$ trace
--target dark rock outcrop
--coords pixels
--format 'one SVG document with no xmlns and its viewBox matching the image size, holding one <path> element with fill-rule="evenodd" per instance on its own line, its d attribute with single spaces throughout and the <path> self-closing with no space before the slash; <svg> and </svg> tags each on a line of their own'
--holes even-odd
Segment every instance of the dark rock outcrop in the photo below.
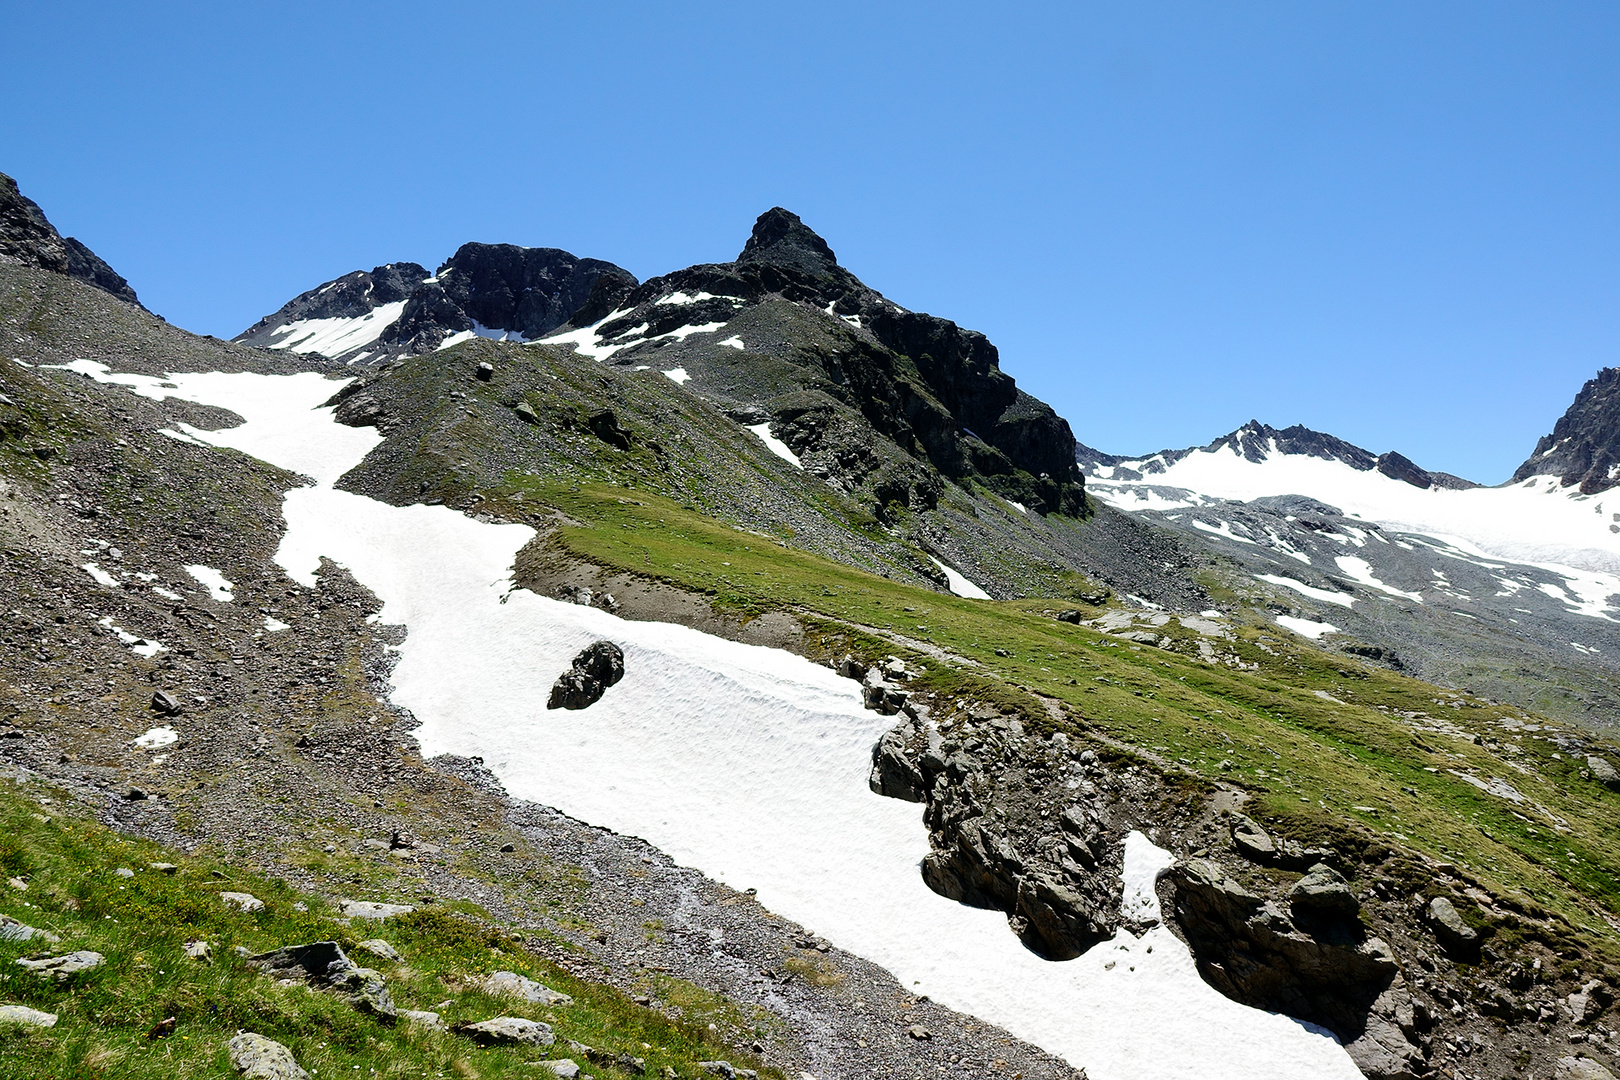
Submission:
<svg viewBox="0 0 1620 1080">
<path fill-rule="evenodd" d="M 1279 1012 L 1325 1026 L 1338 1036 L 1366 1076 L 1383 1080 L 1404 1080 L 1427 1070 L 1413 1038 L 1418 1031 L 1411 996 L 1392 953 L 1382 940 L 1367 937 L 1356 915 L 1358 905 L 1343 878 L 1324 865 L 1313 868 L 1290 893 L 1292 913 L 1241 884 L 1212 859 L 1196 858 L 1177 863 L 1160 878 L 1160 893 L 1193 954 L 1203 978 L 1228 997 L 1251 1006 Z"/>
<path fill-rule="evenodd" d="M 571 668 L 558 677 L 552 688 L 546 708 L 584 709 L 598 701 L 606 690 L 621 680 L 624 673 L 623 653 L 621 649 L 610 641 L 597 641 L 583 650 L 574 658 Z"/>
<path fill-rule="evenodd" d="M 622 268 L 601 260 L 580 258 L 559 249 L 500 244 L 466 243 L 430 277 L 426 269 L 412 262 L 389 263 L 368 271 L 355 271 L 299 295 L 237 336 L 238 342 L 263 347 L 299 346 L 288 328 L 309 320 L 362 318 L 383 308 L 385 321 L 363 340 L 331 348 L 330 359 L 399 357 L 433 351 L 454 334 L 472 332 L 515 340 L 533 340 L 554 330 L 594 297 L 608 303 L 634 289 L 637 280 Z"/>
<path fill-rule="evenodd" d="M 125 301 L 139 306 L 137 295 L 124 279 L 84 244 L 72 237 L 62 237 L 48 220 L 38 205 L 23 195 L 14 179 L 0 172 L 0 257 L 13 259 L 23 264 L 79 279 Z"/>
<path fill-rule="evenodd" d="M 354 964 L 336 941 L 318 941 L 299 945 L 289 946 L 248 957 L 248 964 L 277 979 L 302 981 L 318 988 L 331 990 L 343 996 L 358 1010 L 391 1022 L 396 1018 L 397 1012 L 385 981 L 377 971 Z"/>
<path fill-rule="evenodd" d="M 1564 487 L 1577 486 L 1583 494 L 1596 494 L 1620 484 L 1620 368 L 1604 368 L 1583 386 L 1568 409 L 1554 426 L 1552 433 L 1541 438 L 1530 456 L 1513 475 L 1512 482 L 1521 482 L 1537 475 L 1557 475 Z"/>
</svg>

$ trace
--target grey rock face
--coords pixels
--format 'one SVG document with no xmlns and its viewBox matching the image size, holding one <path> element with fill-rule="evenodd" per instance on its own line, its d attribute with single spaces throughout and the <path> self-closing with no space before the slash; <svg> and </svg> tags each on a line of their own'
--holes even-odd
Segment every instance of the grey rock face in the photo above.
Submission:
<svg viewBox="0 0 1620 1080">
<path fill-rule="evenodd" d="M 582 650 L 574 659 L 570 670 L 559 676 L 552 688 L 546 708 L 584 709 L 599 700 L 607 688 L 612 686 L 622 679 L 624 672 L 622 649 L 606 640 L 596 642 Z"/>
<path fill-rule="evenodd" d="M 245 913 L 251 913 L 262 911 L 265 905 L 262 901 L 248 893 L 226 891 L 219 894 L 222 901 L 227 905 L 236 908 Z"/>
<path fill-rule="evenodd" d="M 1620 789 L 1620 772 L 1607 759 L 1594 755 L 1589 755 L 1586 759 L 1586 766 L 1596 780 L 1613 789 Z"/>
<path fill-rule="evenodd" d="M 0 915 L 0 941 L 28 941 L 37 939 L 55 943 L 61 941 L 57 935 L 25 924 L 9 916 Z"/>
<path fill-rule="evenodd" d="M 429 1030 L 440 1031 L 448 1030 L 439 1013 L 426 1010 L 400 1010 L 398 1016 L 409 1023 L 414 1024 Z"/>
<path fill-rule="evenodd" d="M 298 1065 L 290 1050 L 286 1046 L 257 1033 L 245 1032 L 232 1038 L 227 1045 L 232 1068 L 245 1080 L 308 1080 L 309 1074 Z"/>
<path fill-rule="evenodd" d="M 81 950 L 58 956 L 39 959 L 20 959 L 15 962 L 28 971 L 38 976 L 52 978 L 58 981 L 65 981 L 80 973 L 100 967 L 104 962 L 104 956 L 96 951 Z"/>
<path fill-rule="evenodd" d="M 570 996 L 553 990 L 534 980 L 510 971 L 498 971 L 484 979 L 484 988 L 492 994 L 507 995 L 542 1004 L 563 1006 L 572 1004 L 573 1000 Z"/>
<path fill-rule="evenodd" d="M 1615 1074 L 1609 1069 L 1593 1059 L 1585 1057 L 1568 1056 L 1558 1060 L 1556 1065 L 1555 1080 L 1616 1080 Z"/>
<path fill-rule="evenodd" d="M 497 1017 L 482 1022 L 463 1025 L 457 1029 L 482 1045 L 520 1045 L 549 1046 L 555 1042 L 555 1035 L 551 1027 L 545 1023 L 517 1017 Z"/>
<path fill-rule="evenodd" d="M 45 1012 L 20 1005 L 0 1004 L 0 1024 L 20 1024 L 41 1027 L 54 1027 L 58 1018 L 57 1014 Z"/>
<path fill-rule="evenodd" d="M 332 990 L 346 997 L 357 1010 L 390 1021 L 394 1019 L 397 1012 L 383 976 L 377 971 L 355 965 L 336 941 L 319 941 L 277 949 L 250 957 L 247 963 L 277 978 L 304 981 L 318 988 Z"/>
</svg>

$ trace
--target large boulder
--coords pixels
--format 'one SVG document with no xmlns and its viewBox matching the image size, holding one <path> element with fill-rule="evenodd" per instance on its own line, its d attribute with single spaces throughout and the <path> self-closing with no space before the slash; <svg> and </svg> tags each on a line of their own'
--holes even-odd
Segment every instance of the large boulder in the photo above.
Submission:
<svg viewBox="0 0 1620 1080">
<path fill-rule="evenodd" d="M 1386 943 L 1365 936 L 1342 878 L 1325 866 L 1313 869 L 1289 897 L 1298 917 L 1237 881 L 1213 860 L 1197 858 L 1176 864 L 1160 879 L 1173 915 L 1205 981 L 1233 1000 L 1328 1027 L 1344 1043 L 1366 1076 L 1389 1080 L 1403 1080 L 1420 1069 L 1420 1052 L 1413 1043 L 1411 996 Z"/>
<path fill-rule="evenodd" d="M 1426 920 L 1444 949 L 1454 957 L 1469 958 L 1479 951 L 1479 935 L 1464 919 L 1453 903 L 1446 897 L 1438 896 L 1433 898 L 1425 910 Z"/>
<path fill-rule="evenodd" d="M 555 1034 L 549 1025 L 542 1022 L 513 1017 L 497 1017 L 486 1021 L 461 1025 L 457 1030 L 483 1045 L 548 1046 L 556 1042 Z"/>
<path fill-rule="evenodd" d="M 873 748 L 869 787 L 876 794 L 911 802 L 924 802 L 926 797 L 926 783 L 921 771 L 908 754 L 908 737 L 911 725 L 903 725 L 886 732 Z"/>
<path fill-rule="evenodd" d="M 61 955 L 35 959 L 20 959 L 15 962 L 28 971 L 38 976 L 52 978 L 58 981 L 65 981 L 79 974 L 100 967 L 106 958 L 98 952 L 81 950 Z"/>
<path fill-rule="evenodd" d="M 598 701 L 606 690 L 621 680 L 624 673 L 623 651 L 612 642 L 602 640 L 589 645 L 574 658 L 571 668 L 558 677 L 552 688 L 546 708 L 584 709 Z"/>
<path fill-rule="evenodd" d="M 344 997 L 359 1011 L 389 1022 L 396 1018 L 397 1011 L 383 976 L 376 970 L 355 965 L 336 941 L 318 941 L 277 949 L 248 958 L 247 963 L 279 979 L 302 981 L 318 988 L 334 991 Z"/>
</svg>

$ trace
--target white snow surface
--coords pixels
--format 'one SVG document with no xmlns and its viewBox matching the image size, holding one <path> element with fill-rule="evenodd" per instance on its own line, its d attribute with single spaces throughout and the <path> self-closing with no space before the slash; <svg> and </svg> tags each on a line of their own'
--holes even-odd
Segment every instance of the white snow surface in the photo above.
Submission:
<svg viewBox="0 0 1620 1080">
<path fill-rule="evenodd" d="M 512 588 L 512 558 L 534 533 L 523 525 L 476 522 L 445 507 L 392 507 L 330 486 L 377 442 L 374 430 L 342 427 L 317 406 L 343 384 L 314 376 L 174 375 L 172 396 L 230 408 L 248 421 L 237 429 L 192 433 L 314 477 L 318 483 L 286 494 L 287 531 L 276 559 L 296 581 L 311 584 L 323 554 L 343 565 L 383 601 L 382 621 L 406 625 L 391 697 L 419 717 L 423 753 L 480 754 L 514 796 L 544 802 L 583 820 L 641 838 L 734 888 L 755 887 L 760 903 L 892 971 L 908 988 L 996 1024 L 1087 1069 L 1094 1080 L 1293 1080 L 1298 1077 L 1359 1080 L 1359 1073 L 1337 1043 L 1287 1018 L 1236 1005 L 1202 982 L 1184 946 L 1162 926 L 1137 939 L 1124 932 L 1069 963 L 1044 962 L 1020 946 L 1002 914 L 960 906 L 927 890 L 916 868 L 929 845 L 917 806 L 872 795 L 866 784 L 871 746 L 891 721 L 861 708 L 856 684 L 788 652 L 735 643 L 674 625 L 630 621 Z M 625 649 L 626 677 L 589 710 L 548 712 L 533 705 L 533 671 L 565 668 L 581 646 L 606 636 Z M 1145 883 L 1170 856 L 1133 835 L 1126 850 L 1128 894 L 1143 906 Z M 151 394 L 157 381 L 101 371 L 92 374 Z"/>
<path fill-rule="evenodd" d="M 1317 588 L 1306 585 L 1293 579 L 1278 575 L 1266 574 L 1254 576 L 1259 580 L 1287 588 L 1320 601 L 1348 608 L 1353 608 L 1354 598 L 1341 593 Z"/>
<path fill-rule="evenodd" d="M 101 585 L 111 587 L 116 587 L 120 584 L 118 580 L 93 561 L 80 566 Z"/>
<path fill-rule="evenodd" d="M 678 384 L 683 384 L 689 380 L 690 375 L 681 365 L 674 368 L 660 372 L 672 381 Z"/>
<path fill-rule="evenodd" d="M 1329 623 L 1310 620 L 1295 616 L 1280 615 L 1275 617 L 1275 621 L 1283 627 L 1311 640 L 1317 640 L 1325 634 L 1337 632 L 1339 628 Z"/>
<path fill-rule="evenodd" d="M 719 346 L 734 348 L 738 350 L 746 350 L 746 345 L 739 336 L 734 335 L 717 343 Z"/>
<path fill-rule="evenodd" d="M 133 740 L 135 746 L 145 749 L 156 749 L 171 745 L 177 741 L 180 735 L 174 728 L 167 726 L 161 726 L 147 731 Z"/>
<path fill-rule="evenodd" d="M 379 306 L 360 317 L 298 320 L 278 327 L 271 332 L 271 338 L 266 347 L 274 349 L 287 349 L 296 353 L 319 353 L 324 356 L 333 357 L 370 345 L 391 325 L 399 319 L 405 305 L 404 300 Z"/>
<path fill-rule="evenodd" d="M 1115 479 L 1122 468 L 1140 471 L 1145 461 L 1124 462 L 1087 484 L 1099 497 L 1123 510 L 1170 510 L 1225 499 L 1248 501 L 1262 496 L 1300 494 L 1340 507 L 1349 516 L 1363 518 L 1392 530 L 1435 537 L 1478 556 L 1537 566 L 1572 580 L 1572 612 L 1613 620 L 1607 597 L 1620 589 L 1620 532 L 1610 531 L 1620 510 L 1620 491 L 1583 496 L 1577 487 L 1565 488 L 1555 476 L 1536 476 L 1516 484 L 1464 490 L 1440 488 L 1421 489 L 1373 470 L 1361 471 L 1339 461 L 1273 451 L 1254 463 L 1227 445 L 1215 450 L 1198 450 L 1137 482 Z"/>
<path fill-rule="evenodd" d="M 219 570 L 200 564 L 192 564 L 183 567 L 192 577 L 205 587 L 215 601 L 228 603 L 233 601 L 234 584 L 225 578 Z"/>
<path fill-rule="evenodd" d="M 1351 556 L 1337 556 L 1335 561 L 1342 572 L 1356 582 L 1395 597 L 1407 599 L 1422 604 L 1421 593 L 1404 591 L 1384 583 L 1375 576 L 1371 564 L 1363 558 Z"/>
<path fill-rule="evenodd" d="M 787 445 L 771 433 L 769 421 L 755 425 L 745 425 L 746 429 L 758 436 L 774 454 L 798 468 L 803 467 L 799 458 Z"/>
<path fill-rule="evenodd" d="M 979 586 L 967 578 L 958 571 L 929 555 L 930 560 L 944 573 L 947 579 L 949 590 L 955 595 L 968 598 L 989 600 L 993 598 Z"/>
</svg>

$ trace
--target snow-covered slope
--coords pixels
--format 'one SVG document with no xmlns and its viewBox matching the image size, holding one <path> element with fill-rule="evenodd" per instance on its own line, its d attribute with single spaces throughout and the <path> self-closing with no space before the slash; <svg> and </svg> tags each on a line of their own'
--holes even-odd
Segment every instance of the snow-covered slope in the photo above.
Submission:
<svg viewBox="0 0 1620 1080">
<path fill-rule="evenodd" d="M 394 677 L 393 698 L 420 718 L 424 753 L 479 754 L 515 795 L 553 805 L 579 818 L 648 839 L 671 855 L 739 889 L 755 887 L 762 904 L 885 966 L 913 990 L 984 1018 L 1087 1069 L 1093 1080 L 1358 1078 L 1359 1073 L 1337 1043 L 1291 1020 L 1236 1005 L 1202 982 L 1183 943 L 1162 926 L 1137 939 L 1124 931 L 1071 962 L 1044 962 L 1018 944 L 1000 913 L 961 906 L 928 890 L 916 866 L 930 848 L 917 806 L 873 795 L 866 784 L 871 747 L 889 721 L 861 707 L 857 685 L 789 653 L 731 642 L 668 624 L 623 621 L 598 610 L 554 601 L 511 587 L 512 558 L 534 533 L 526 526 L 477 522 L 442 506 L 392 506 L 332 487 L 378 440 L 372 429 L 341 427 L 319 406 L 338 385 L 309 373 L 292 376 L 227 375 L 109 376 L 101 365 L 80 361 L 72 369 L 156 398 L 171 396 L 234 410 L 247 423 L 224 431 L 183 430 L 183 436 L 245 451 L 314 478 L 314 485 L 289 491 L 283 508 L 288 527 L 277 559 L 296 580 L 311 582 L 323 556 L 333 558 L 384 601 L 382 619 L 408 628 Z M 588 711 L 547 712 L 535 672 L 562 671 L 581 646 L 604 636 L 624 646 L 626 677 Z M 1133 834 L 1125 858 L 1125 901 L 1137 917 L 1156 911 L 1152 880 L 1169 855 Z"/>
</svg>

